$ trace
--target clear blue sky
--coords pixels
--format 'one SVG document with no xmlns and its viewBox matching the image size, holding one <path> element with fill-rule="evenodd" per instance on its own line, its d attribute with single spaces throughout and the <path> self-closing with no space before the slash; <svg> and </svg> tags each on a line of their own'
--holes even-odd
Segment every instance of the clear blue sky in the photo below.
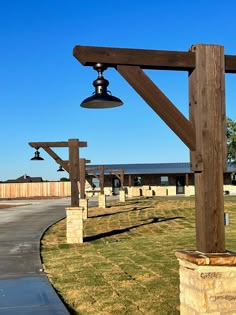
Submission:
<svg viewBox="0 0 236 315">
<path fill-rule="evenodd" d="M 109 88 L 113 95 L 120 97 L 125 105 L 117 108 L 104 110 L 87 110 L 79 106 L 82 100 L 93 93 L 92 81 L 96 79 L 96 72 L 90 67 L 84 67 L 71 55 L 75 45 L 186 51 L 195 43 L 218 44 L 225 46 L 225 54 L 236 55 L 236 0 L 165 1 L 149 0 L 144 1 L 110 0 L 97 1 L 91 0 L 0 0 L 0 38 L 1 42 L 0 59 L 1 152 L 0 159 L 0 180 L 16 178 L 24 174 L 32 176 L 41 176 L 46 180 L 56 180 L 68 173 L 57 172 L 58 165 L 42 148 L 40 151 L 45 160 L 41 162 L 30 161 L 35 152 L 27 143 L 34 141 L 66 141 L 72 137 L 88 142 L 88 147 L 80 149 L 80 156 L 91 160 L 92 164 L 132 163 L 189 162 L 189 150 L 117 72 L 113 69 L 109 69 L 103 74 L 110 82 Z M 147 73 L 174 104 L 188 117 L 188 78 L 186 72 L 151 71 Z M 226 74 L 226 115 L 236 120 L 236 75 Z M 55 149 L 56 153 L 64 159 L 68 159 L 68 149 Z"/>
</svg>

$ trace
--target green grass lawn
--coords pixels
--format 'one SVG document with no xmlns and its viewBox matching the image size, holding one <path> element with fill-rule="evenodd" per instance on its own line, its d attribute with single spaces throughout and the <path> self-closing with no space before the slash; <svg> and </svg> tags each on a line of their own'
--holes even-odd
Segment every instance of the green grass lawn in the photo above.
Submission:
<svg viewBox="0 0 236 315">
<path fill-rule="evenodd" d="M 50 281 L 70 310 L 71 314 L 90 315 L 145 315 L 172 315 L 179 314 L 179 277 L 178 273 L 179 267 L 175 252 L 184 249 L 195 249 L 195 225 L 194 198 L 190 197 L 158 197 L 146 198 L 128 199 L 125 203 L 109 203 L 107 209 L 89 208 L 89 218 L 85 221 L 84 232 L 84 243 L 70 245 L 66 243 L 66 221 L 63 220 L 49 228 L 42 239 L 41 252 L 43 262 Z M 226 226 L 226 249 L 236 251 L 236 220 L 234 214 L 236 210 L 236 196 L 225 196 L 225 210 L 230 216 L 230 225 Z"/>
</svg>

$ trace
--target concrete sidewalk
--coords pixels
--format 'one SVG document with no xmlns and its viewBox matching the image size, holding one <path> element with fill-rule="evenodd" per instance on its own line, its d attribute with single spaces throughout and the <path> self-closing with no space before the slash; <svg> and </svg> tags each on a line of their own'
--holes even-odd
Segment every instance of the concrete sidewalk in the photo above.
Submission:
<svg viewBox="0 0 236 315">
<path fill-rule="evenodd" d="M 64 198 L 62 199 L 40 200 L 22 201 L 22 204 L 28 204 L 12 208 L 0 209 L 0 315 L 69 315 L 68 311 L 49 282 L 45 273 L 43 273 L 40 255 L 40 240 L 44 232 L 48 227 L 66 216 L 65 208 L 70 206 L 70 198 Z M 0 203 L 14 203 L 11 201 L 3 201 Z M 21 203 L 21 201 L 14 201 L 17 203 Z"/>
</svg>

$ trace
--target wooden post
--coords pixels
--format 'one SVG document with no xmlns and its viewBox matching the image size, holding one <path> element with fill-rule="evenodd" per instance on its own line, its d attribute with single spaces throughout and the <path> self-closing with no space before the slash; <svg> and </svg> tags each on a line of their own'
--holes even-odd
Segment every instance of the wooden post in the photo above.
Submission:
<svg viewBox="0 0 236 315">
<path fill-rule="evenodd" d="M 99 166 L 99 175 L 100 189 L 100 193 L 103 194 L 104 194 L 104 166 Z"/>
<path fill-rule="evenodd" d="M 185 175 L 185 186 L 188 187 L 189 185 L 189 176 L 187 172 Z"/>
<path fill-rule="evenodd" d="M 85 168 L 86 160 L 84 159 L 79 159 L 79 174 L 80 190 L 80 197 L 81 199 L 85 199 Z"/>
<path fill-rule="evenodd" d="M 131 175 L 128 175 L 128 186 L 131 187 L 132 185 L 132 180 Z"/>
<path fill-rule="evenodd" d="M 192 169 L 195 173 L 195 193 L 196 215 L 196 247 L 198 251 L 206 253 L 225 253 L 224 209 L 223 182 L 223 175 L 226 164 L 226 139 L 225 116 L 225 89 L 224 74 L 225 70 L 224 63 L 224 50 L 222 46 L 214 45 L 199 45 L 192 46 L 191 50 L 196 53 L 196 65 L 194 70 L 190 73 L 189 78 L 190 114 L 190 120 L 194 127 L 196 135 L 196 150 L 191 152 L 191 163 Z"/>
<path fill-rule="evenodd" d="M 79 205 L 79 192 L 78 188 L 79 170 L 79 140 L 77 139 L 70 139 L 68 140 L 69 152 L 69 170 L 71 185 L 71 206 L 74 207 L 78 207 Z"/>
<path fill-rule="evenodd" d="M 124 169 L 120 169 L 120 185 L 121 185 L 120 189 L 123 190 L 124 190 Z"/>
</svg>

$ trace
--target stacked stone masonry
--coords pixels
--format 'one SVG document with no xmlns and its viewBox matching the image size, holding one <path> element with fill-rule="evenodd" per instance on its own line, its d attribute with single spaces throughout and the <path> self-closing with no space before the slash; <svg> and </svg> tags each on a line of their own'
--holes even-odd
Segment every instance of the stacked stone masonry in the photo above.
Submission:
<svg viewBox="0 0 236 315">
<path fill-rule="evenodd" d="M 120 202 L 125 202 L 126 200 L 125 191 L 124 190 L 120 190 L 119 194 L 119 198 Z"/>
<path fill-rule="evenodd" d="M 106 208 L 106 195 L 104 194 L 99 194 L 98 199 L 98 207 L 101 208 Z"/>
<path fill-rule="evenodd" d="M 80 207 L 84 208 L 83 209 L 83 218 L 85 221 L 88 217 L 88 199 L 79 199 L 79 203 Z"/>
<path fill-rule="evenodd" d="M 236 315 L 236 254 L 234 253 L 216 254 L 214 255 L 189 252 L 188 251 L 175 253 L 179 260 L 180 268 L 180 315 L 198 315 L 202 314 L 217 315 Z"/>
<path fill-rule="evenodd" d="M 70 244 L 83 243 L 83 207 L 73 207 L 69 208 L 66 208 L 66 217 L 67 215 L 66 222 L 66 231 L 67 243 Z"/>
</svg>

